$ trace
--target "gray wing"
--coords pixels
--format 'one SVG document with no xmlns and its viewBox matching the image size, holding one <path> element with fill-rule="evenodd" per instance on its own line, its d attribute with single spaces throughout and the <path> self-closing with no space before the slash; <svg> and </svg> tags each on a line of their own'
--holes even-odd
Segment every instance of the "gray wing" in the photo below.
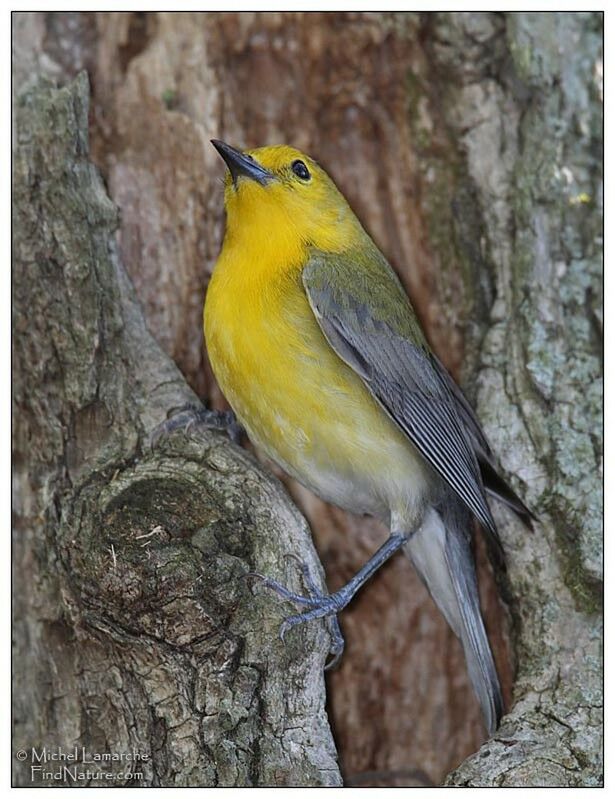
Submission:
<svg viewBox="0 0 615 799">
<path fill-rule="evenodd" d="M 529 530 L 533 531 L 533 522 L 538 519 L 500 475 L 499 475 L 493 454 L 473 410 L 463 394 L 446 369 L 436 356 L 431 354 L 432 361 L 440 377 L 449 390 L 456 403 L 458 413 L 465 430 L 468 434 L 474 451 L 477 457 L 484 487 L 486 491 L 513 510 Z"/>
<path fill-rule="evenodd" d="M 362 379 L 372 394 L 425 458 L 487 530 L 498 540 L 496 526 L 486 500 L 478 462 L 459 412 L 458 403 L 434 364 L 432 356 L 420 333 L 407 297 L 394 274 L 384 259 L 362 264 L 360 269 L 349 259 L 316 253 L 303 271 L 303 281 L 311 307 L 324 334 L 333 349 Z M 380 318 L 379 310 L 384 303 L 387 308 L 387 322 Z M 371 273 L 365 274 L 366 266 Z"/>
<path fill-rule="evenodd" d="M 450 375 L 447 369 L 435 355 L 431 352 L 431 360 L 437 373 L 456 403 L 458 413 L 466 431 L 469 435 L 472 443 L 474 452 L 481 458 L 489 461 L 493 456 L 491 450 L 474 412 L 461 390 Z"/>
</svg>

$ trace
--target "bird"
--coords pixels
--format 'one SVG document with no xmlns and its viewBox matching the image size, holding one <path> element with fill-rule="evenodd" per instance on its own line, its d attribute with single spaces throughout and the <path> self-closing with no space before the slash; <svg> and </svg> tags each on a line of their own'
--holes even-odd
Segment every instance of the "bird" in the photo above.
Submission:
<svg viewBox="0 0 615 799">
<path fill-rule="evenodd" d="M 535 517 L 500 474 L 494 456 L 471 405 L 428 344 L 410 300 L 396 274 L 325 170 L 311 157 L 286 144 L 240 150 L 216 138 L 211 142 L 226 164 L 224 199 L 226 222 L 222 246 L 207 289 L 203 315 L 205 343 L 216 381 L 252 443 L 287 473 L 324 500 L 351 512 L 370 515 L 384 522 L 390 532 L 386 541 L 347 584 L 332 594 L 321 592 L 306 568 L 302 569 L 308 590 L 302 595 L 261 574 L 267 586 L 302 610 L 284 620 L 280 633 L 322 617 L 331 621 L 333 654 L 339 656 L 344 645 L 336 618 L 367 580 L 398 551 L 404 550 L 463 648 L 469 676 L 490 736 L 496 731 L 504 710 L 499 679 L 481 615 L 472 542 L 473 519 L 477 521 L 503 564 L 503 550 L 486 494 L 503 502 L 531 529 Z"/>
</svg>

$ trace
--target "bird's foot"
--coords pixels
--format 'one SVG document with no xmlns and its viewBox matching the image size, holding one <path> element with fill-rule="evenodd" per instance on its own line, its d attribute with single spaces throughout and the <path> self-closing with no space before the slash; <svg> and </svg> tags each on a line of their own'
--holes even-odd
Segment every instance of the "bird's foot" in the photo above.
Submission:
<svg viewBox="0 0 615 799">
<path fill-rule="evenodd" d="M 158 425 L 152 432 L 150 438 L 151 446 L 155 447 L 159 440 L 178 430 L 183 430 L 187 436 L 193 428 L 202 426 L 208 429 L 226 432 L 231 440 L 239 444 L 244 431 L 232 411 L 220 411 L 208 409 L 197 405 L 188 404 L 178 408 L 171 409 L 167 415 L 167 419 Z"/>
<path fill-rule="evenodd" d="M 292 592 L 282 584 L 277 581 L 257 573 L 251 573 L 247 576 L 259 579 L 265 587 L 272 590 L 284 599 L 306 608 L 305 612 L 287 617 L 282 623 L 279 630 L 279 636 L 283 641 L 288 630 L 299 624 L 321 618 L 326 618 L 331 642 L 330 647 L 331 660 L 326 664 L 325 669 L 329 670 L 338 664 L 343 653 L 345 644 L 338 620 L 337 615 L 348 603 L 353 595 L 346 597 L 344 589 L 333 594 L 323 593 L 317 586 L 306 564 L 299 562 L 304 583 L 308 592 L 307 596 Z"/>
</svg>

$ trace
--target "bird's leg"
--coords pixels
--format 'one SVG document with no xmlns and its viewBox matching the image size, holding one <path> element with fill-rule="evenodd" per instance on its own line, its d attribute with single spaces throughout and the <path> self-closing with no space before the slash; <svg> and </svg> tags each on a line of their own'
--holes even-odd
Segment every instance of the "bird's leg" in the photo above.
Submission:
<svg viewBox="0 0 615 799">
<path fill-rule="evenodd" d="M 150 437 L 152 448 L 162 438 L 179 429 L 183 429 L 187 435 L 191 429 L 200 426 L 210 429 L 226 432 L 230 439 L 239 444 L 244 431 L 232 411 L 220 411 L 208 409 L 197 405 L 188 404 L 179 408 L 172 409 L 169 413 L 167 419 L 155 428 Z"/>
<path fill-rule="evenodd" d="M 349 582 L 333 594 L 324 594 L 318 590 L 306 567 L 302 566 L 303 575 L 309 590 L 309 596 L 303 596 L 292 592 L 277 581 L 258 575 L 252 575 L 263 580 L 264 585 L 279 594 L 282 598 L 308 608 L 304 612 L 286 618 L 279 629 L 282 640 L 287 631 L 298 624 L 329 616 L 336 620 L 336 627 L 332 635 L 334 642 L 332 649 L 334 661 L 338 660 L 343 648 L 343 642 L 336 617 L 341 610 L 346 607 L 365 582 L 395 553 L 408 541 L 408 535 L 392 534 L 388 539 Z M 339 651 L 334 650 L 337 643 Z M 340 634 L 337 640 L 336 631 Z"/>
</svg>

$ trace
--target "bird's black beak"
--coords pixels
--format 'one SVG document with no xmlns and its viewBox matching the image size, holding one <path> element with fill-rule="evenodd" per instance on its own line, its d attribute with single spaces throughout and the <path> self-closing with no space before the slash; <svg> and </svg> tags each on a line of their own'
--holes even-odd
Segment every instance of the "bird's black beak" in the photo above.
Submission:
<svg viewBox="0 0 615 799">
<path fill-rule="evenodd" d="M 245 177 L 264 185 L 274 179 L 274 175 L 260 165 L 250 156 L 220 140 L 212 139 L 211 142 L 225 162 L 231 174 L 235 187 L 240 176 Z"/>
</svg>

